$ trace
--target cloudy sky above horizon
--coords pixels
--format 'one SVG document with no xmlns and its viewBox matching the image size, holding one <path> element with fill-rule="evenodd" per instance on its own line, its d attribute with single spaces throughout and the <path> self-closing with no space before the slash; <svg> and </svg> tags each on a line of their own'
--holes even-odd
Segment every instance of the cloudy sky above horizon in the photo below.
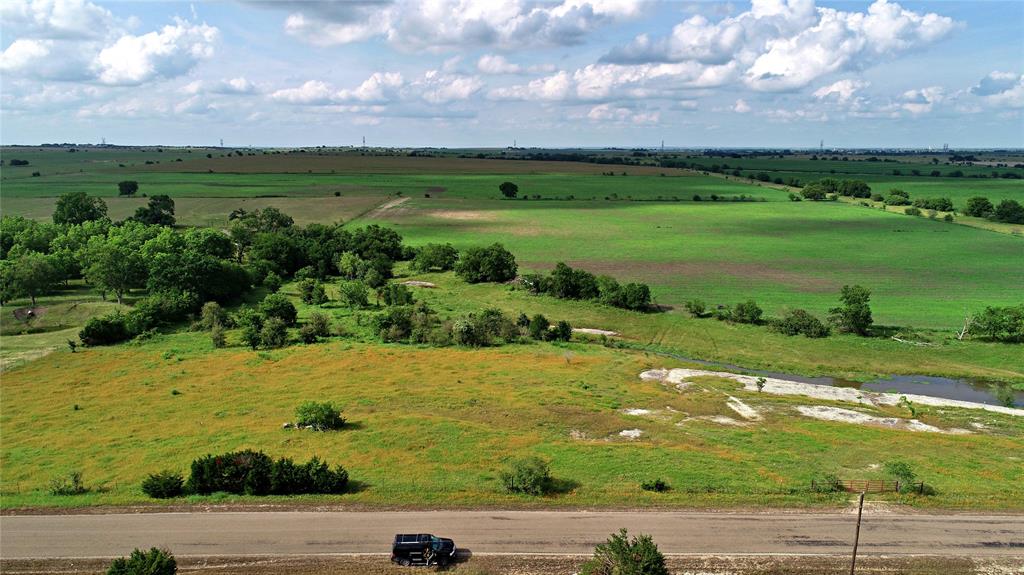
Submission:
<svg viewBox="0 0 1024 575">
<path fill-rule="evenodd" d="M 2 0 L 0 8 L 0 140 L 4 144 L 54 142 L 211 145 L 222 139 L 229 146 L 359 145 L 416 146 L 652 146 L 817 146 L 880 146 L 1024 147 L 1024 1 L 973 2 L 760 0 L 749 2 L 664 2 L 632 0 L 442 0 L 167 2 L 110 2 L 82 0 Z"/>
</svg>

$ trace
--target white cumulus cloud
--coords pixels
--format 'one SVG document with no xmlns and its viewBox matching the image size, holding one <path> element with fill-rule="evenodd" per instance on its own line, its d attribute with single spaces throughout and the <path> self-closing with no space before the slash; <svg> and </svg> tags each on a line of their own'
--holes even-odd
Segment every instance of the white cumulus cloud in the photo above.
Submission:
<svg viewBox="0 0 1024 575">
<path fill-rule="evenodd" d="M 746 85 L 758 91 L 782 91 L 802 88 L 824 75 L 845 70 L 858 70 L 910 51 L 928 46 L 949 35 L 957 25 L 953 19 L 933 13 L 921 13 L 906 9 L 888 0 L 877 0 L 864 12 L 853 12 L 815 6 L 814 0 L 753 0 L 750 10 L 714 23 L 701 15 L 691 17 L 676 26 L 670 35 L 660 38 L 641 35 L 625 46 L 613 49 L 603 58 L 603 62 L 634 65 L 658 62 L 694 63 L 706 66 L 731 65 L 741 72 Z"/>
<path fill-rule="evenodd" d="M 193 68 L 198 62 L 210 58 L 214 52 L 214 45 L 219 35 L 217 28 L 202 24 L 196 24 L 178 20 L 174 25 L 168 25 L 159 30 L 139 36 L 125 35 L 99 53 L 94 62 L 95 74 L 101 83 L 115 85 L 136 85 L 158 78 L 166 78 L 181 75 Z"/>
<path fill-rule="evenodd" d="M 843 79 L 826 86 L 824 86 L 813 92 L 813 96 L 819 100 L 834 97 L 841 103 L 847 102 L 859 91 L 869 86 L 871 82 L 857 80 Z"/>
<path fill-rule="evenodd" d="M 337 45 L 380 38 L 403 50 L 440 50 L 464 47 L 468 45 L 493 46 L 509 49 L 537 45 L 571 45 L 580 43 L 585 36 L 602 25 L 639 15 L 642 5 L 641 0 L 564 0 L 560 2 L 540 3 L 523 0 L 395 0 L 390 2 L 299 3 L 299 9 L 287 16 L 284 25 L 286 32 L 314 45 Z"/>
</svg>

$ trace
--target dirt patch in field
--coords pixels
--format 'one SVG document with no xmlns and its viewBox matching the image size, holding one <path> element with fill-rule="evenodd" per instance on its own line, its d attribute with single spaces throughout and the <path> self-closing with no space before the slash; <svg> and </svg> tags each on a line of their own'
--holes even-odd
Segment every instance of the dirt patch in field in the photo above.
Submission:
<svg viewBox="0 0 1024 575">
<path fill-rule="evenodd" d="M 735 397 L 729 396 L 727 400 L 727 406 L 735 412 L 745 419 L 754 421 L 762 419 L 758 411 L 748 405 Z"/>
<path fill-rule="evenodd" d="M 960 429 L 952 429 L 946 430 L 912 419 L 908 420 L 894 417 L 878 417 L 852 410 L 828 406 L 817 405 L 815 406 L 799 406 L 795 408 L 801 415 L 821 420 L 898 429 L 936 433 L 963 434 L 970 433 L 969 431 Z"/>
<path fill-rule="evenodd" d="M 24 308 L 20 308 L 13 310 L 12 314 L 16 320 L 24 322 L 40 318 L 47 312 L 47 307 L 26 307 Z"/>
<path fill-rule="evenodd" d="M 431 210 L 426 212 L 428 216 L 440 219 L 459 221 L 497 221 L 496 213 L 476 210 Z"/>
<path fill-rule="evenodd" d="M 385 554 L 291 557 L 178 557 L 179 573 L 198 573 L 213 575 L 404 575 L 433 571 L 399 567 L 390 563 Z M 667 555 L 666 564 L 671 575 L 841 575 L 849 572 L 849 558 L 844 556 L 753 556 Z M 919 575 L 1004 575 L 1019 574 L 1024 567 L 1024 558 L 985 559 L 925 557 L 920 556 L 902 557 L 862 555 L 858 557 L 857 572 L 863 575 L 890 575 L 900 573 Z M 562 575 L 579 572 L 588 555 L 499 555 L 473 554 L 469 549 L 470 556 L 445 572 L 469 575 Z M 12 560 L 0 560 L 0 572 L 22 575 L 38 575 L 62 573 L 102 574 L 109 565 L 109 559 L 74 559 Z"/>
<path fill-rule="evenodd" d="M 431 197 L 435 197 L 440 195 L 447 191 L 447 188 L 443 187 L 435 186 L 433 187 L 428 187 L 425 189 L 425 193 L 430 195 Z"/>
<path fill-rule="evenodd" d="M 601 335 L 610 337 L 619 336 L 620 334 L 614 331 L 594 328 L 572 328 L 572 333 L 577 333 L 589 335 Z"/>
<path fill-rule="evenodd" d="M 795 395 L 827 400 L 850 402 L 866 405 L 881 406 L 897 406 L 905 398 L 916 405 L 926 405 L 940 407 L 953 407 L 991 411 L 1024 418 L 1024 409 L 1013 408 L 972 402 L 919 395 L 875 392 L 845 387 L 812 384 L 775 378 L 761 378 L 754 376 L 725 372 L 694 369 L 676 368 L 672 369 L 653 369 L 642 372 L 639 377 L 645 381 L 657 381 L 678 386 L 688 383 L 692 378 L 715 377 L 732 380 L 743 384 L 746 391 L 759 391 L 780 395 Z M 763 380 L 763 389 L 758 388 L 758 379 Z"/>
<path fill-rule="evenodd" d="M 401 284 L 402 285 L 413 287 L 430 288 L 437 288 L 436 284 L 430 282 L 415 280 L 402 281 Z"/>
<path fill-rule="evenodd" d="M 381 216 L 390 215 L 397 208 L 408 201 L 409 201 L 410 197 L 401 197 L 389 201 L 368 212 L 365 217 L 372 219 L 377 219 L 383 217 Z"/>
</svg>

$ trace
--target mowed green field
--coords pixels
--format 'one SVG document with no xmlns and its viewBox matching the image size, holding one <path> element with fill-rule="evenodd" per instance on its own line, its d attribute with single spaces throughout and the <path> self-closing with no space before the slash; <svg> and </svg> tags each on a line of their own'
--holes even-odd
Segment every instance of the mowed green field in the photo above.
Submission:
<svg viewBox="0 0 1024 575">
<path fill-rule="evenodd" d="M 657 303 L 679 306 L 691 297 L 726 306 L 752 298 L 773 314 L 798 306 L 822 315 L 835 304 L 843 284 L 860 283 L 872 289 L 876 322 L 893 325 L 948 329 L 961 323 L 965 312 L 989 305 L 1020 304 L 1024 275 L 1024 242 L 1020 238 L 967 227 L 834 203 L 790 202 L 739 203 L 707 202 L 661 203 L 501 202 L 414 198 L 390 209 L 376 212 L 377 221 L 392 225 L 412 243 L 451 242 L 460 248 L 499 240 L 515 253 L 523 270 L 546 271 L 559 261 L 623 279 L 650 282 Z"/>
<path fill-rule="evenodd" d="M 845 478 L 882 478 L 882 463 L 905 460 L 938 494 L 927 498 L 883 496 L 923 507 L 1020 510 L 1024 501 L 1024 470 L 1018 458 L 1024 433 L 1019 417 L 969 410 L 919 408 L 918 419 L 944 429 L 984 425 L 984 430 L 962 435 L 903 431 L 800 417 L 795 407 L 833 402 L 742 391 L 735 382 L 706 377 L 684 392 L 637 377 L 643 369 L 674 365 L 659 358 L 579 344 L 531 344 L 481 350 L 424 348 L 339 341 L 258 353 L 240 347 L 233 332 L 228 349 L 212 350 L 205 333 L 164 335 L 144 344 L 54 353 L 4 375 L 3 445 L 0 462 L 4 470 L 2 507 L 158 503 L 144 497 L 139 485 L 146 474 L 168 469 L 186 472 L 193 457 L 249 447 L 303 460 L 314 455 L 348 468 L 355 487 L 348 495 L 286 499 L 290 503 L 359 504 L 398 507 L 499 507 L 626 506 L 725 507 L 759 505 L 776 507 L 844 505 L 848 497 L 816 495 L 808 490 L 814 473 L 835 473 Z M 505 494 L 497 477 L 510 458 L 535 454 L 550 460 L 558 492 L 541 498 Z M 326 433 L 281 429 L 299 403 L 310 398 L 339 403 L 350 423 L 343 431 Z M 56 498 L 45 491 L 48 480 L 74 470 L 82 472 L 91 494 Z M 281 499 L 216 496 L 195 498 L 195 503 L 266 503 Z M 727 406 L 730 396 L 759 412 L 760 420 L 746 422 Z M 640 482 L 659 477 L 671 483 L 672 491 L 661 494 L 641 491 Z M 907 417 L 904 408 L 860 408 L 877 416 Z M 622 430 L 641 430 L 638 440 L 621 436 Z M 650 409 L 646 415 L 630 415 L 628 409 Z"/>
</svg>

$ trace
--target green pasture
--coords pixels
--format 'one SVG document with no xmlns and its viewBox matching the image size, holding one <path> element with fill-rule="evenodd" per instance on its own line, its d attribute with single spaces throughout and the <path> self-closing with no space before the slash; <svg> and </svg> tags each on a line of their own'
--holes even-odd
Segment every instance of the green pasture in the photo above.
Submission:
<svg viewBox="0 0 1024 575">
<path fill-rule="evenodd" d="M 354 490 L 348 495 L 286 499 L 290 503 L 465 507 L 728 507 L 743 506 L 796 507 L 845 505 L 847 497 L 812 494 L 808 486 L 815 473 L 835 473 L 844 478 L 883 478 L 882 463 L 904 459 L 937 493 L 929 497 L 883 497 L 925 507 L 1018 510 L 1024 500 L 1022 469 L 1017 458 L 1024 430 L 1013 416 L 961 410 L 920 410 L 919 419 L 944 429 L 983 422 L 986 431 L 963 435 L 915 432 L 819 421 L 798 415 L 795 406 L 826 402 L 741 391 L 734 382 L 707 377 L 683 393 L 637 376 L 645 368 L 675 365 L 659 358 L 577 344 L 534 344 L 478 350 L 359 344 L 343 340 L 257 353 L 236 346 L 213 351 L 205 333 L 182 333 L 158 337 L 147 344 L 54 353 L 4 375 L 2 428 L 3 508 L 151 503 L 138 487 L 144 476 L 167 468 L 186 472 L 193 457 L 247 447 L 303 460 L 315 454 L 349 470 Z M 534 454 L 550 460 L 557 493 L 537 498 L 504 494 L 497 476 L 510 458 Z M 338 402 L 351 425 L 342 431 L 323 433 L 282 429 L 300 402 L 310 399 Z M 92 493 L 57 498 L 46 493 L 49 480 L 79 470 Z M 731 395 L 761 413 L 762 420 L 744 423 L 725 403 Z M 190 499 L 195 503 L 280 501 L 217 495 Z M 667 480 L 673 490 L 660 494 L 641 491 L 639 483 L 656 478 Z M 865 409 L 878 416 L 908 417 L 903 408 Z M 640 428 L 641 438 L 629 441 L 618 433 Z M 651 409 L 652 416 L 627 415 L 629 408 Z M 710 419 L 731 416 L 736 425 Z"/>
<path fill-rule="evenodd" d="M 837 203 L 777 202 L 598 203 L 529 201 L 493 202 L 414 198 L 397 209 L 378 212 L 379 221 L 394 226 L 410 243 L 451 242 L 459 248 L 499 241 L 515 253 L 523 271 L 547 271 L 559 261 L 624 280 L 649 282 L 658 303 L 679 306 L 692 297 L 723 306 L 753 298 L 772 314 L 799 307 L 823 316 L 834 304 L 843 284 L 859 283 L 873 290 L 872 304 L 876 321 L 888 325 L 951 329 L 962 322 L 964 313 L 992 305 L 1019 304 L 1024 280 L 1024 243 L 1017 237 Z"/>
</svg>

